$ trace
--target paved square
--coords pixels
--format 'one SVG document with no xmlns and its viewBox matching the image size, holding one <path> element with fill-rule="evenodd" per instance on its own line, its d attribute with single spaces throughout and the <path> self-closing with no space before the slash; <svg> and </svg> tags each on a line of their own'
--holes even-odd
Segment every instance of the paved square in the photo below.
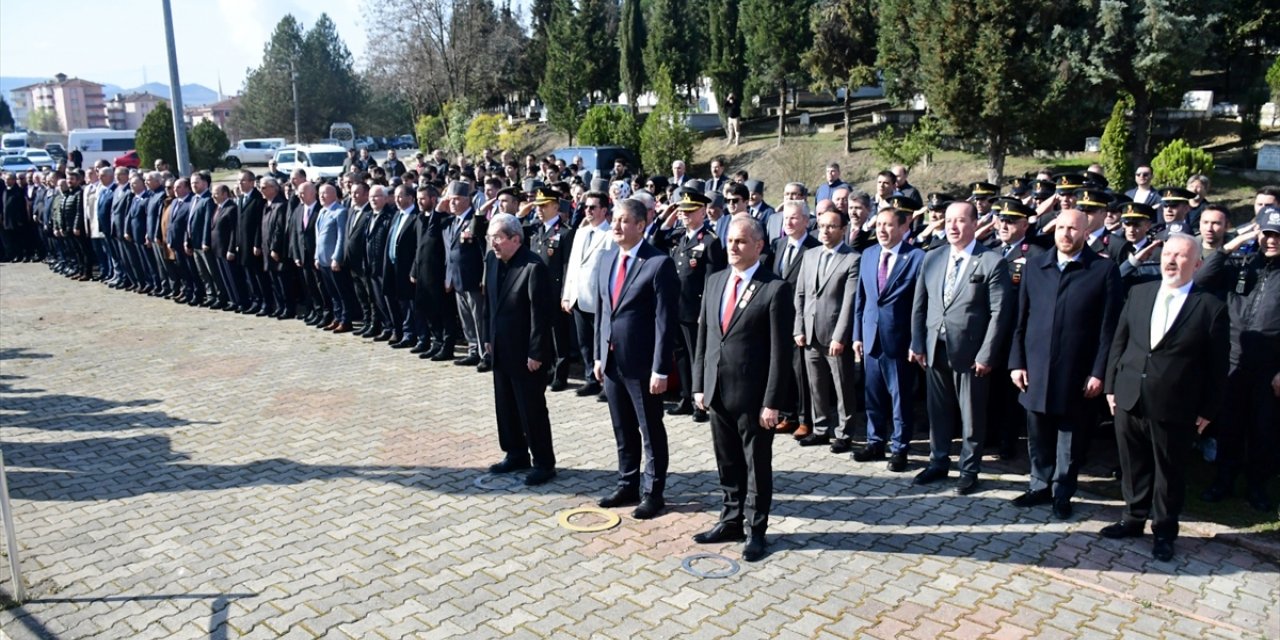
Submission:
<svg viewBox="0 0 1280 640">
<path fill-rule="evenodd" d="M 696 578 L 680 566 L 687 555 L 708 550 L 738 559 L 739 545 L 697 546 L 689 536 L 713 523 L 718 499 L 709 433 L 689 419 L 668 419 L 672 448 L 671 513 L 652 521 L 634 521 L 624 509 L 622 525 L 601 533 L 574 533 L 557 526 L 557 512 L 592 502 L 614 482 L 615 453 L 607 409 L 593 400 L 559 392 L 549 399 L 561 474 L 536 490 L 475 482 L 498 457 L 489 377 L 445 363 L 433 363 L 346 335 L 331 336 L 300 324 L 212 312 L 57 277 L 41 265 L 0 265 L 0 428 L 31 602 L 0 612 L 0 629 L 11 638 L 384 638 L 491 637 L 672 638 L 754 637 L 885 638 L 1203 638 L 1280 637 L 1280 574 L 1271 560 L 1188 527 L 1171 564 L 1151 559 L 1150 539 L 1106 541 L 1095 532 L 1119 515 L 1118 504 L 1086 496 L 1071 523 L 1053 522 L 1046 509 L 1020 511 L 1006 502 L 1024 486 L 1022 475 L 988 473 L 984 493 L 957 499 L 947 486 L 912 488 L 909 477 L 779 439 L 775 445 L 776 495 L 769 557 L 726 579 Z M 11 595 L 7 565 L 0 569 L 0 595 Z"/>
</svg>

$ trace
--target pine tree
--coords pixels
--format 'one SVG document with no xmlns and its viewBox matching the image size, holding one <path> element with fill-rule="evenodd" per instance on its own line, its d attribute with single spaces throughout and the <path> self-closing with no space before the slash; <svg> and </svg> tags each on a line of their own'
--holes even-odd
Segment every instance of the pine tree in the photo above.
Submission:
<svg viewBox="0 0 1280 640">
<path fill-rule="evenodd" d="M 262 64 L 249 72 L 240 101 L 233 114 L 237 129 L 247 137 L 282 136 L 293 137 L 294 129 L 290 72 L 292 61 L 295 69 L 302 49 L 303 32 L 299 22 L 291 15 L 285 15 L 277 24 L 270 40 L 265 44 Z M 307 89 L 299 85 L 299 95 Z"/>
<path fill-rule="evenodd" d="M 581 0 L 579 26 L 580 32 L 588 44 L 587 66 L 584 73 L 587 77 L 587 86 L 591 89 L 593 102 L 595 93 L 599 91 L 605 101 L 611 101 L 616 98 L 619 85 L 619 50 L 611 44 L 617 40 L 619 31 L 619 8 L 616 0 Z"/>
<path fill-rule="evenodd" d="M 192 168 L 199 170 L 212 170 L 220 164 L 223 156 L 230 147 L 230 143 L 225 132 L 210 120 L 203 120 L 192 128 L 188 137 Z"/>
<path fill-rule="evenodd" d="M 547 108 L 548 120 L 552 127 L 568 136 L 570 146 L 582 120 L 581 100 L 585 97 L 588 88 L 586 75 L 582 73 L 588 55 L 585 41 L 581 38 L 576 26 L 577 14 L 571 0 L 555 0 L 547 34 L 551 41 L 558 45 L 547 49 L 546 64 L 542 81 L 539 87 L 539 94 Z"/>
<path fill-rule="evenodd" d="M 850 113 L 851 94 L 857 88 L 875 81 L 876 42 L 874 29 L 873 0 L 823 0 L 811 11 L 811 25 L 814 36 L 812 47 L 804 54 L 803 61 L 817 88 L 832 91 L 845 88 L 844 107 L 845 150 L 852 153 L 852 131 Z"/>
<path fill-rule="evenodd" d="M 655 77 L 660 66 L 665 66 L 675 87 L 688 90 L 695 86 L 700 70 L 699 50 L 700 46 L 696 36 L 696 20 L 691 19 L 692 15 L 688 0 L 651 0 L 645 23 L 647 27 L 643 57 L 646 74 L 651 78 Z"/>
<path fill-rule="evenodd" d="M 0 96 L 0 129 L 11 130 L 15 127 L 15 121 L 9 105 L 5 99 Z"/>
<path fill-rule="evenodd" d="M 618 38 L 618 43 L 621 89 L 626 96 L 634 114 L 637 110 L 636 103 L 646 84 L 646 77 L 643 56 L 646 38 L 644 17 L 640 0 L 623 0 Z"/>
<path fill-rule="evenodd" d="M 778 144 L 782 145 L 785 120 L 785 101 L 788 87 L 796 84 L 804 77 L 800 57 L 812 41 L 808 18 L 809 0 L 743 0 L 741 22 L 745 35 L 746 59 L 752 78 L 761 90 L 775 89 L 778 93 Z"/>
<path fill-rule="evenodd" d="M 706 6 L 708 15 L 706 33 L 708 45 L 707 58 L 704 66 L 706 74 L 711 78 L 713 91 L 719 104 L 731 93 L 741 97 L 744 93 L 744 85 L 746 76 L 745 53 L 745 45 L 742 31 L 739 27 L 740 0 L 724 0 L 717 2 L 708 2 Z"/>
</svg>

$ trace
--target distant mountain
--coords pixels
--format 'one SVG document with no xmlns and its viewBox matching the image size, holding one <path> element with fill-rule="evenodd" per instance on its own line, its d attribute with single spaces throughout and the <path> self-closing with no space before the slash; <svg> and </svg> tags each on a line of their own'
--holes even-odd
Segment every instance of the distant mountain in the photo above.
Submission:
<svg viewBox="0 0 1280 640">
<path fill-rule="evenodd" d="M 202 85 L 193 83 L 182 85 L 182 99 L 185 106 L 198 106 L 218 102 L 218 92 Z M 154 82 L 136 87 L 127 89 L 111 84 L 103 84 L 106 100 L 109 100 L 117 94 L 139 92 L 148 92 L 165 98 L 169 98 L 169 88 L 167 84 Z M 7 99 L 11 90 L 16 88 L 51 80 L 51 77 L 0 77 L 0 95 Z"/>
</svg>

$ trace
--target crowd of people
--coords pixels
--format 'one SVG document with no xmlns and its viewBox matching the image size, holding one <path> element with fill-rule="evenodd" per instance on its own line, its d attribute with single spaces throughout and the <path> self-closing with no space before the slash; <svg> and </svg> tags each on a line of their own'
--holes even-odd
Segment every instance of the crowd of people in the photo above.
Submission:
<svg viewBox="0 0 1280 640">
<path fill-rule="evenodd" d="M 1209 178 L 1156 188 L 1150 167 L 1137 168 L 1134 187 L 1121 194 L 1096 166 L 1078 175 L 1043 171 L 999 185 L 975 181 L 964 194 L 919 193 L 902 165 L 879 173 L 869 193 L 844 182 L 839 164 L 829 164 L 816 188 L 788 182 L 775 209 L 765 202 L 765 184 L 714 159 L 708 177 L 692 178 L 679 160 L 668 175 L 639 173 L 620 160 L 597 176 L 580 163 L 486 151 L 478 158 L 418 154 L 406 164 L 392 154 L 381 164 L 353 150 L 338 181 L 310 180 L 305 169 L 238 172 L 235 185 L 215 184 L 206 170 L 178 176 L 159 160 L 150 172 L 99 165 L 4 175 L 2 250 L 6 261 L 44 261 L 58 274 L 197 307 L 290 320 L 493 375 L 501 460 L 491 473 L 524 472 L 527 485 L 543 484 L 557 475 L 545 390 L 568 390 L 572 369 L 582 371 L 576 394 L 607 401 L 618 447 L 618 480 L 601 507 L 635 506 L 636 519 L 662 515 L 669 454 L 663 414 L 710 423 L 724 505 L 717 526 L 694 537 L 701 543 L 745 540 L 744 559 L 761 559 L 772 496 L 771 446 L 776 435 L 905 473 L 918 419 L 926 419 L 930 454 L 911 482 L 928 485 L 951 477 L 953 439 L 960 439 L 954 493 L 978 493 L 983 455 L 989 446 L 1003 459 L 1029 456 L 1029 487 L 1012 502 L 1021 507 L 1050 506 L 1054 518 L 1069 519 L 1081 464 L 1095 435 L 1114 428 L 1127 510 L 1103 536 L 1140 536 L 1151 520 L 1155 558 L 1172 558 L 1191 455 L 1197 439 L 1216 439 L 1218 475 L 1203 499 L 1229 499 L 1243 473 L 1248 504 L 1275 513 L 1265 487 L 1276 467 L 1280 378 L 1280 187 L 1258 189 L 1248 224 L 1233 229 L 1229 210 L 1208 200 Z"/>
</svg>

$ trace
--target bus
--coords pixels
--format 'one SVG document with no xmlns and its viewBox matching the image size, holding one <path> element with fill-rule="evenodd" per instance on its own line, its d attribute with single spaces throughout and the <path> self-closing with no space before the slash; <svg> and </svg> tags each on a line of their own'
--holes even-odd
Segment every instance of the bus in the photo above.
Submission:
<svg viewBox="0 0 1280 640">
<path fill-rule="evenodd" d="M 136 148 L 136 130 L 117 130 L 97 128 L 98 129 L 76 129 L 71 131 L 68 137 L 67 149 L 69 154 L 73 149 L 79 149 L 83 156 L 82 167 L 88 167 L 98 160 L 102 159 L 112 163 L 116 157 Z"/>
<path fill-rule="evenodd" d="M 355 134 L 353 125 L 345 122 L 336 122 L 331 124 L 330 133 L 329 137 L 335 140 L 337 145 L 349 149 L 355 148 Z"/>
</svg>

